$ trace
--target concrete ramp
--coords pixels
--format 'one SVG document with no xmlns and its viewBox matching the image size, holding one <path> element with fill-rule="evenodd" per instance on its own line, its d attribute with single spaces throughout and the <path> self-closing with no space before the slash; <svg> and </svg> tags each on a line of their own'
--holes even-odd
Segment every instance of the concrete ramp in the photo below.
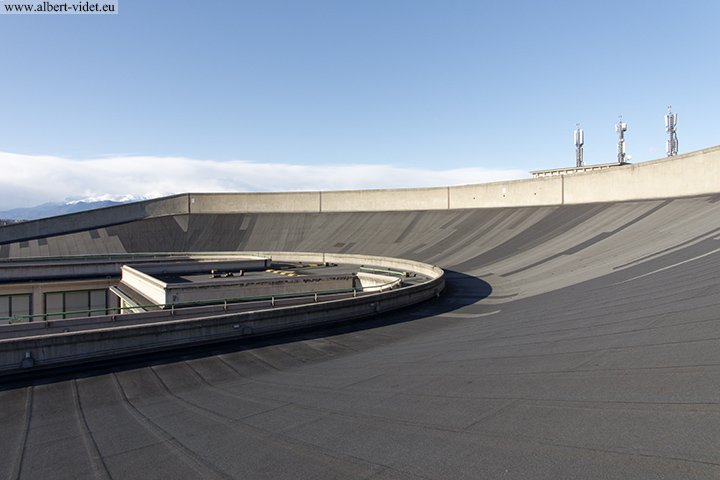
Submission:
<svg viewBox="0 0 720 480">
<path fill-rule="evenodd" d="M 158 251 L 231 251 L 276 250 L 381 255 L 422 261 L 446 269 L 447 291 L 436 301 L 352 325 L 191 351 L 68 373 L 61 377 L 29 380 L 0 388 L 0 478 L 436 478 L 669 478 L 720 478 L 720 197 L 707 196 L 571 205 L 380 212 L 211 213 L 141 219 L 82 231 L 3 244 L 5 257 L 83 253 Z"/>
</svg>

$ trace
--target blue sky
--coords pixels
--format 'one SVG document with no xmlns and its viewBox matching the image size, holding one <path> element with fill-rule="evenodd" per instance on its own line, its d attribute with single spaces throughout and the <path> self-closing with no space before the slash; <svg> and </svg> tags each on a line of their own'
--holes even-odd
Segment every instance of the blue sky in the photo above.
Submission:
<svg viewBox="0 0 720 480">
<path fill-rule="evenodd" d="M 720 110 L 717 21 L 720 16 L 720 1 L 501 1 L 284 1 L 280 0 L 213 2 L 119 0 L 118 15 L 0 15 L 0 92 L 4 93 L 0 111 L 0 210 L 81 196 L 170 194 L 185 191 L 264 191 L 412 187 L 485 182 L 526 176 L 529 170 L 574 165 L 573 131 L 579 122 L 585 133 L 585 159 L 587 164 L 615 162 L 618 114 L 628 124 L 627 149 L 634 163 L 665 157 L 664 116 L 670 104 L 677 114 L 680 154 L 720 144 Z"/>
</svg>

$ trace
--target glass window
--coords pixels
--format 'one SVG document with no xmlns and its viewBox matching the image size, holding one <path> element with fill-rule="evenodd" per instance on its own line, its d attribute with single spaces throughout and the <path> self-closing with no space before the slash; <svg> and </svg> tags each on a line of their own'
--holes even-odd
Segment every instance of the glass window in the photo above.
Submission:
<svg viewBox="0 0 720 480">
<path fill-rule="evenodd" d="M 63 291 L 58 293 L 49 293 L 45 294 L 45 313 L 49 314 L 60 313 L 64 312 L 64 295 Z M 65 318 L 62 315 L 61 318 Z M 56 316 L 53 317 L 57 318 Z"/>
<path fill-rule="evenodd" d="M 90 292 L 90 310 L 103 310 L 101 311 L 92 312 L 90 316 L 106 315 L 105 309 L 107 309 L 107 295 L 105 290 L 95 290 Z"/>
<path fill-rule="evenodd" d="M 10 317 L 10 298 L 12 297 L 6 296 L 0 296 L 0 318 Z"/>
<path fill-rule="evenodd" d="M 28 295 L 19 295 L 11 297 L 11 308 L 13 316 L 26 316 L 31 315 L 31 295 L 27 294 Z"/>
<path fill-rule="evenodd" d="M 0 318 L 20 316 L 27 316 L 31 314 L 31 310 L 30 306 L 31 302 L 31 294 L 22 294 L 20 295 L 14 295 L 0 296 Z"/>
<path fill-rule="evenodd" d="M 94 316 L 107 314 L 107 294 L 105 290 L 93 290 L 91 291 L 59 292 L 46 294 L 46 313 L 51 314 L 63 313 L 62 318 L 72 318 Z M 88 310 L 102 310 L 95 312 L 89 313 Z"/>
<path fill-rule="evenodd" d="M 84 311 L 89 309 L 89 291 L 85 291 L 81 292 L 65 292 L 65 312 L 77 312 Z M 86 317 L 90 315 L 86 312 L 81 313 L 67 313 L 65 318 Z"/>
</svg>

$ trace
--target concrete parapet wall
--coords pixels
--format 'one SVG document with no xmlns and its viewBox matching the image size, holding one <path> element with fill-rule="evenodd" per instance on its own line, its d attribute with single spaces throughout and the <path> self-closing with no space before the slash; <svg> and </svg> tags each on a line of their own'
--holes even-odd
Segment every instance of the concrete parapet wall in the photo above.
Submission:
<svg viewBox="0 0 720 480">
<path fill-rule="evenodd" d="M 153 304 L 162 304 L 169 303 L 166 299 L 166 291 L 167 284 L 139 270 L 127 265 L 122 265 L 122 283 L 136 291 L 141 293 Z"/>
<path fill-rule="evenodd" d="M 119 275 L 121 270 L 122 262 L 118 261 L 113 262 L 107 261 L 95 261 L 91 259 L 80 259 L 76 261 L 69 260 L 62 262 L 48 259 L 47 261 L 23 262 L 19 261 L 7 262 L 0 262 L 0 278 L 5 282 L 18 281 L 46 279 L 56 279 L 83 278 L 104 276 Z"/>
<path fill-rule="evenodd" d="M 355 275 L 341 275 L 306 276 L 286 277 L 274 279 L 252 280 L 251 281 L 239 279 L 235 282 L 223 282 L 217 285 L 211 282 L 195 283 L 191 285 L 181 284 L 166 284 L 165 293 L 164 301 L 159 303 L 187 303 L 208 301 L 216 299 L 233 298 L 262 297 L 274 295 L 285 295 L 336 290 L 348 290 L 355 287 Z"/>
<path fill-rule="evenodd" d="M 213 270 L 223 271 L 256 270 L 263 270 L 268 268 L 268 260 L 264 258 L 260 258 L 256 256 L 229 255 L 226 257 L 211 257 L 190 254 L 182 261 L 175 261 L 131 264 L 133 268 L 149 275 L 172 274 L 209 274 Z M 219 261 L 215 258 L 221 258 Z"/>
<path fill-rule="evenodd" d="M 622 201 L 691 196 L 720 193 L 720 146 L 672 157 L 614 168 L 574 174 L 483 184 L 448 187 L 409 189 L 320 192 L 294 192 L 278 194 L 244 194 L 194 195 L 197 199 L 192 208 L 192 213 L 267 212 L 347 212 L 428 210 L 538 206 Z"/>
<path fill-rule="evenodd" d="M 625 165 L 621 167 L 582 174 L 564 176 L 564 204 L 574 204 L 607 202 L 692 196 L 720 193 L 720 146 L 708 149 L 649 162 Z"/>
<path fill-rule="evenodd" d="M 189 213 L 197 214 L 212 213 L 258 213 L 281 212 L 285 213 L 300 212 L 320 212 L 320 192 L 292 192 L 290 193 L 241 193 L 189 194 Z"/>
<path fill-rule="evenodd" d="M 154 217 L 191 214 L 327 212 L 358 212 L 517 207 L 624 201 L 702 195 L 720 193 L 720 146 L 669 158 L 589 172 L 486 184 L 434 188 L 322 192 L 185 194 L 0 227 L 0 244 L 9 243 L 87 230 Z"/>
<path fill-rule="evenodd" d="M 183 194 L 157 199 L 131 203 L 32 221 L 16 223 L 0 227 L 0 243 L 6 243 L 11 238 L 23 240 L 27 239 L 49 237 L 55 235 L 90 230 L 101 227 L 131 222 L 148 218 L 186 213 L 188 209 L 188 194 Z"/>
<path fill-rule="evenodd" d="M 403 189 L 371 190 L 321 192 L 321 211 L 326 212 L 371 211 L 406 210 L 439 210 L 448 208 L 448 187 L 441 187 L 437 188 Z"/>
<path fill-rule="evenodd" d="M 518 207 L 607 202 L 704 195 L 720 193 L 720 146 L 658 160 L 587 172 L 485 184 L 430 188 L 315 192 L 293 192 L 273 194 L 193 194 L 191 213 L 333 212 L 359 212 Z"/>
<path fill-rule="evenodd" d="M 160 217 L 164 216 L 182 214 L 188 212 L 188 208 L 189 201 L 188 194 L 180 194 L 162 198 L 129 204 L 130 205 L 138 205 L 138 209 L 143 211 L 146 218 Z M 122 207 L 125 205 L 120 205 L 116 207 Z"/>
<path fill-rule="evenodd" d="M 530 179 L 507 182 L 501 182 L 453 187 L 449 187 L 449 209 L 518 207 L 531 206 L 559 205 L 563 202 L 562 189 L 562 179 L 558 177 L 549 178 Z"/>
<path fill-rule="evenodd" d="M 381 291 L 399 288 L 402 286 L 402 277 L 359 272 L 356 276 L 360 282 L 363 291 Z"/>
<path fill-rule="evenodd" d="M 262 252 L 254 252 L 269 257 L 272 261 L 283 262 L 290 262 L 301 261 L 311 263 L 336 263 L 358 265 L 371 265 L 377 267 L 383 267 L 400 271 L 409 271 L 418 273 L 433 278 L 443 275 L 443 270 L 436 266 L 412 260 L 380 256 L 351 254 L 327 253 L 295 252 L 283 252 L 266 251 Z M 246 255 L 253 252 L 238 252 L 241 255 Z"/>
</svg>

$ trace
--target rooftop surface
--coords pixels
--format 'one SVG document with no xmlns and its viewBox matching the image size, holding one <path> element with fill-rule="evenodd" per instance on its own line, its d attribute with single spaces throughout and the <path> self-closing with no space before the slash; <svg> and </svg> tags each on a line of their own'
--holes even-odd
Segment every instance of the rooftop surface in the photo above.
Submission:
<svg viewBox="0 0 720 480">
<path fill-rule="evenodd" d="M 331 328 L 136 359 L 95 368 L 66 371 L 52 378 L 31 378 L 0 386 L 0 477 L 15 478 L 371 478 L 375 479 L 526 478 L 716 478 L 720 476 L 720 322 L 720 196 L 558 206 L 402 212 L 209 214 L 145 219 L 121 224 L 46 238 L 47 246 L 10 244 L 6 253 L 41 248 L 102 254 L 108 248 L 124 251 L 215 250 L 361 253 L 413 259 L 437 265 L 446 271 L 447 291 L 437 300 L 406 310 Z"/>
<path fill-rule="evenodd" d="M 218 269 L 215 276 L 210 273 L 185 273 L 151 274 L 157 279 L 169 284 L 230 283 L 241 281 L 276 280 L 298 276 L 307 276 L 349 274 L 356 273 L 359 269 L 360 265 L 323 265 L 311 266 L 298 263 L 274 263 L 269 269 L 243 270 L 241 276 L 238 270 Z"/>
</svg>

